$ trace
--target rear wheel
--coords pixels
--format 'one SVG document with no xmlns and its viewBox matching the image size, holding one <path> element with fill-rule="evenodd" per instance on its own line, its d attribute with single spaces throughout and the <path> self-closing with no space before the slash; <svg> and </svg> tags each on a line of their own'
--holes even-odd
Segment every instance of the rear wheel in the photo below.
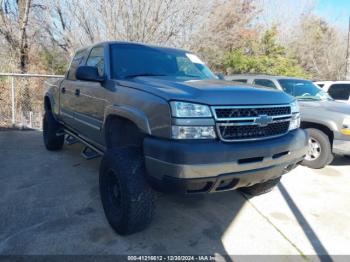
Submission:
<svg viewBox="0 0 350 262">
<path fill-rule="evenodd" d="M 256 196 L 264 194 L 269 192 L 280 182 L 281 178 L 282 177 L 278 177 L 278 178 L 273 179 L 265 182 L 253 185 L 254 186 L 240 188 L 239 190 L 244 193 L 249 195 Z"/>
<path fill-rule="evenodd" d="M 43 138 L 45 146 L 47 150 L 54 151 L 62 149 L 64 142 L 64 135 L 58 135 L 59 132 L 62 131 L 62 127 L 58 121 L 54 118 L 51 111 L 46 111 L 44 115 L 43 122 Z"/>
<path fill-rule="evenodd" d="M 108 150 L 104 156 L 100 168 L 100 175 L 99 179 L 100 185 L 100 193 L 103 207 L 108 221 L 112 228 L 118 233 L 122 235 L 126 235 L 141 231 L 149 225 L 152 219 L 154 211 L 154 193 L 146 181 L 145 176 L 144 160 L 142 156 L 142 151 L 135 147 L 126 147 Z"/>
<path fill-rule="evenodd" d="M 311 168 L 318 169 L 322 168 L 332 162 L 333 158 L 332 150 L 330 141 L 327 135 L 321 131 L 313 128 L 309 128 L 305 130 L 307 130 L 309 134 L 308 152 L 302 164 L 303 165 Z"/>
</svg>

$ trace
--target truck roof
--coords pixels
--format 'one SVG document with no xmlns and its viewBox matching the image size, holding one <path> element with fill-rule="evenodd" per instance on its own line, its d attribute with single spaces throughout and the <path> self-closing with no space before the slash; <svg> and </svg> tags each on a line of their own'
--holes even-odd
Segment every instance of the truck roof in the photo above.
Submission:
<svg viewBox="0 0 350 262">
<path fill-rule="evenodd" d="M 315 81 L 315 83 L 324 84 L 329 84 L 327 83 L 332 84 L 349 84 L 350 82 L 350 80 L 337 80 L 333 81 L 331 80 L 327 80 L 325 81 Z"/>
<path fill-rule="evenodd" d="M 167 50 L 171 51 L 180 52 L 193 53 L 189 51 L 188 50 L 170 47 L 162 46 L 155 45 L 138 42 L 119 41 L 103 41 L 94 44 L 77 49 L 76 52 L 88 49 L 90 49 L 96 46 L 103 45 L 109 45 L 120 44 L 134 46 L 147 47 L 155 49 L 163 50 Z"/>
</svg>

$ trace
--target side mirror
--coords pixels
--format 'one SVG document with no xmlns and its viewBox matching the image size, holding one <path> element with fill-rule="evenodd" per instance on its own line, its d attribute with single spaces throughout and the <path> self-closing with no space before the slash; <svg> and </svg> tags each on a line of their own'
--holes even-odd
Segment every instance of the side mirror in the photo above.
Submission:
<svg viewBox="0 0 350 262">
<path fill-rule="evenodd" d="M 103 77 L 99 76 L 97 68 L 92 66 L 79 66 L 77 69 L 75 74 L 77 79 L 79 80 L 88 81 L 98 82 L 102 82 L 104 79 Z"/>
<path fill-rule="evenodd" d="M 221 73 L 217 73 L 216 76 L 219 77 L 217 78 L 221 80 L 225 80 L 225 78 L 223 74 Z"/>
</svg>

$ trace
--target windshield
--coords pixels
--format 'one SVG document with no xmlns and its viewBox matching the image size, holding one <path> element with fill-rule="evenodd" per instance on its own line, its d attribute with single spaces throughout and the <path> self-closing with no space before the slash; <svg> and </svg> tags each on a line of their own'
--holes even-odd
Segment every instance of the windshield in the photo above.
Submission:
<svg viewBox="0 0 350 262">
<path fill-rule="evenodd" d="M 313 82 L 307 80 L 289 79 L 280 79 L 278 81 L 282 87 L 285 92 L 295 97 L 299 100 L 331 100 L 330 96 L 323 90 L 318 87 L 312 83 Z"/>
<path fill-rule="evenodd" d="M 191 79 L 218 79 L 216 76 L 196 55 L 182 51 L 173 49 L 152 47 L 140 45 L 126 44 L 116 44 L 111 46 L 111 62 L 112 66 L 111 69 L 112 77 L 116 79 L 125 78 L 130 78 L 140 76 L 164 76 L 179 77 Z"/>
</svg>

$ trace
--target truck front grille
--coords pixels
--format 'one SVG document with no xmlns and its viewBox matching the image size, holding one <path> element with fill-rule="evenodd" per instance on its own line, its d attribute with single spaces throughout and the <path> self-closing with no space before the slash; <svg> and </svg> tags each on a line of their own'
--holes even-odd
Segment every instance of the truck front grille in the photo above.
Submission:
<svg viewBox="0 0 350 262">
<path fill-rule="evenodd" d="M 257 117 L 261 115 L 275 116 L 286 115 L 290 114 L 291 110 L 289 106 L 284 106 L 284 107 L 262 108 L 220 108 L 216 109 L 216 114 L 217 118 L 221 118 L 244 117 Z"/>
<path fill-rule="evenodd" d="M 257 140 L 266 139 L 283 135 L 288 132 L 291 118 L 292 118 L 291 109 L 289 105 L 281 105 L 277 106 L 232 106 L 212 107 L 212 108 L 216 122 L 217 130 L 219 136 L 221 140 L 229 142 L 232 141 Z"/>
<path fill-rule="evenodd" d="M 256 139 L 269 137 L 284 134 L 288 131 L 289 127 L 289 122 L 285 121 L 284 122 L 280 122 L 269 124 L 265 127 L 261 127 L 256 125 L 238 126 L 219 126 L 220 134 L 221 132 L 221 136 L 224 140 L 228 140 L 251 139 Z"/>
</svg>

